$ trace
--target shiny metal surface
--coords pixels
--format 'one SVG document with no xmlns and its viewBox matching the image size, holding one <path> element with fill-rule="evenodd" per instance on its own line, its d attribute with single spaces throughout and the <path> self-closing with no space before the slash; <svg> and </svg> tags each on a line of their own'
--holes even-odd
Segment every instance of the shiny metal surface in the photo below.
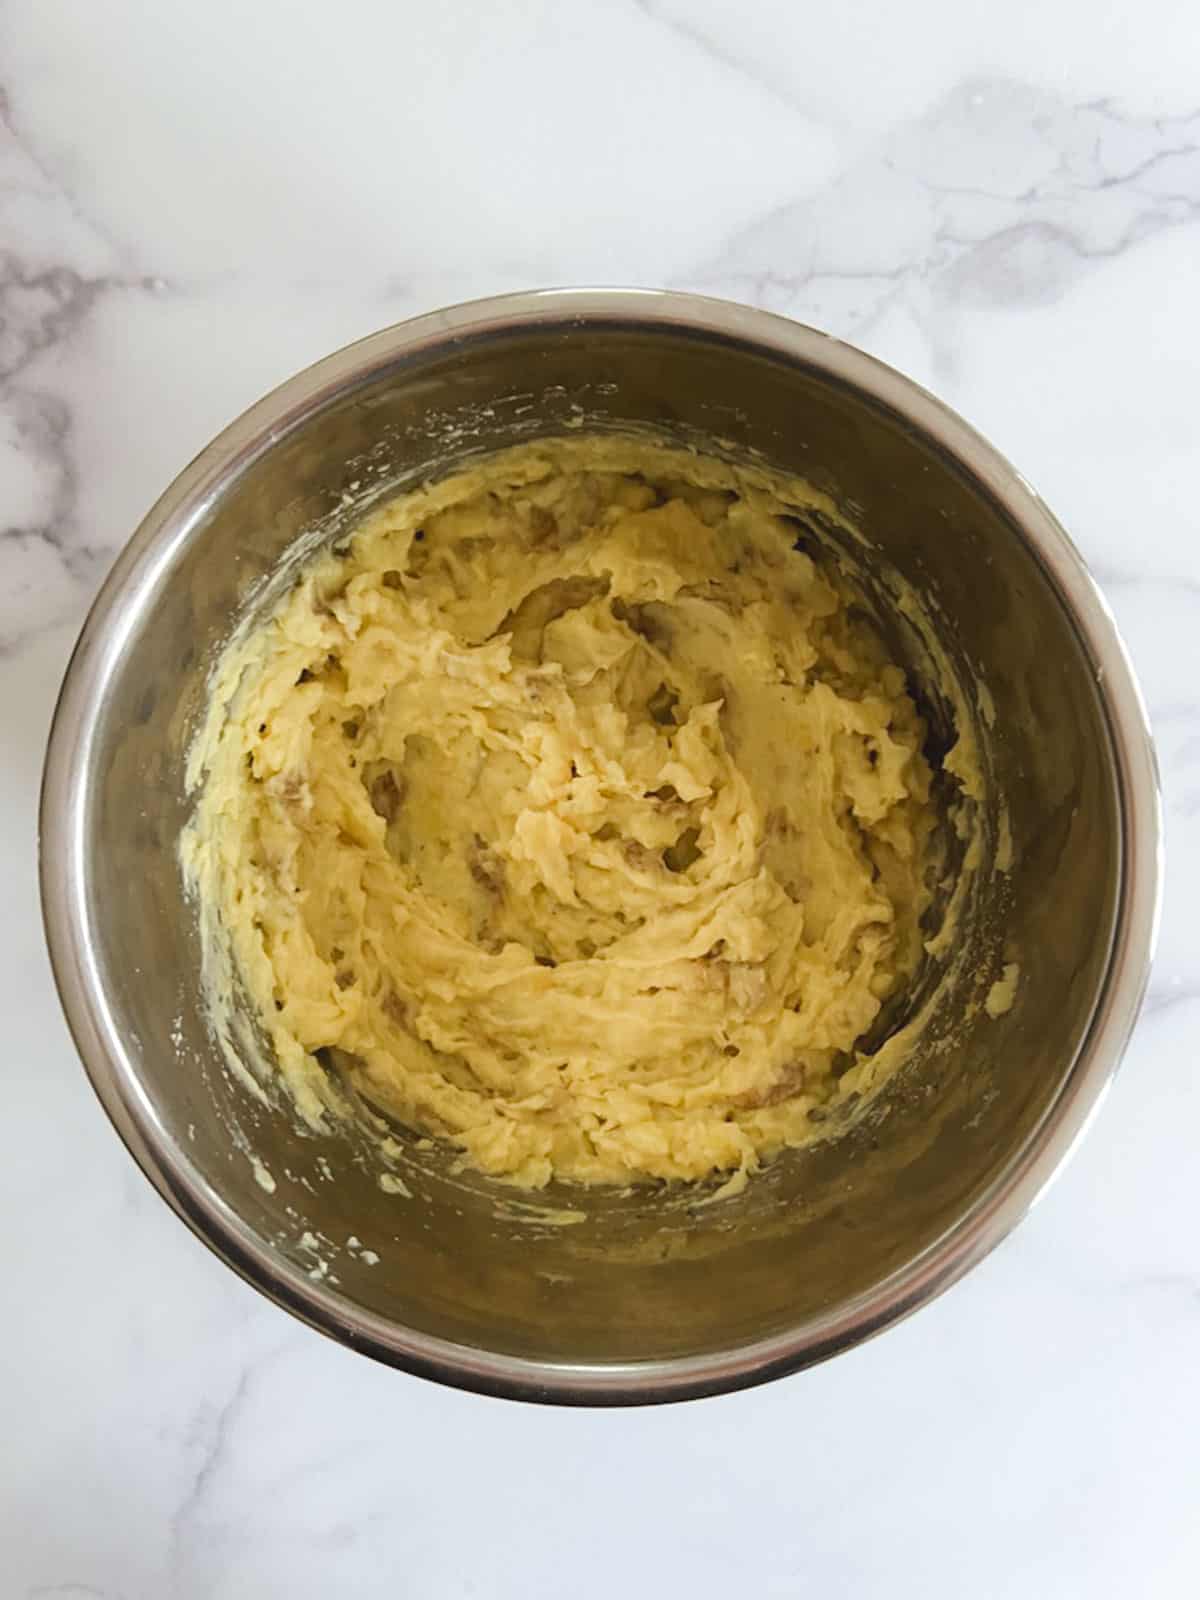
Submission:
<svg viewBox="0 0 1200 1600">
<path fill-rule="evenodd" d="M 301 373 L 234 423 L 169 488 L 121 555 L 87 619 L 65 681 L 45 762 L 40 865 L 47 936 L 65 1013 L 98 1096 L 136 1161 L 182 1219 L 239 1273 L 308 1323 L 371 1355 L 428 1376 L 490 1393 L 571 1403 L 654 1402 L 732 1388 L 806 1366 L 878 1331 L 945 1288 L 997 1243 L 1030 1206 L 1078 1138 L 1117 1066 L 1146 983 L 1157 909 L 1161 844 L 1155 762 L 1138 691 L 1108 609 L 1062 529 L 1015 471 L 941 403 L 860 352 L 792 322 L 723 302 L 647 291 L 550 291 L 461 306 L 384 331 Z M 1015 868 L 987 883 L 966 926 L 978 969 L 932 1030 L 930 1048 L 889 1094 L 886 1113 L 833 1144 L 780 1159 L 739 1197 L 700 1207 L 646 1193 L 603 1196 L 579 1226 L 553 1227 L 483 1180 L 456 1179 L 438 1159 L 413 1156 L 411 1199 L 381 1193 L 366 1142 L 306 1137 L 282 1105 L 264 1105 L 223 1069 L 200 1006 L 195 920 L 181 885 L 175 846 L 189 807 L 182 774 L 210 668 L 236 617 L 277 593 L 297 539 L 338 536 L 347 503 L 475 452 L 583 420 L 594 426 L 647 426 L 685 437 L 707 434 L 806 475 L 852 506 L 878 557 L 933 603 L 964 682 L 983 676 L 996 711 L 977 731 L 1010 810 Z M 1002 959 L 1022 964 L 1017 1005 L 998 1020 L 968 1010 Z M 313 1235 L 329 1243 L 328 1276 L 314 1276 Z M 275 1175 L 273 1193 L 256 1181 L 250 1151 Z M 352 1234 L 380 1259 L 335 1249 Z"/>
</svg>

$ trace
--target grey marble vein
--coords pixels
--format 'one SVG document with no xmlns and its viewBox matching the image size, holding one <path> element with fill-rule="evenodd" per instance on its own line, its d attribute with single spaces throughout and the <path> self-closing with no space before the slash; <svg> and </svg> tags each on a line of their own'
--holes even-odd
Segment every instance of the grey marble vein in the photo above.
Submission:
<svg viewBox="0 0 1200 1600">
<path fill-rule="evenodd" d="M 1200 222 L 1200 112 L 1173 119 L 1124 113 L 1106 101 L 1077 106 L 1046 90 L 1006 79 L 980 78 L 961 83 L 920 119 L 892 131 L 818 194 L 788 205 L 735 236 L 698 276 L 802 317 L 811 306 L 838 319 L 835 330 L 861 335 L 899 295 L 929 328 L 954 308 L 1020 307 L 1051 303 L 1094 266 L 1165 230 Z M 943 368 L 952 365 L 952 350 L 933 328 L 935 352 Z"/>
<path fill-rule="evenodd" d="M 194 1420 L 192 1432 L 199 1448 L 199 1460 L 191 1472 L 188 1484 L 171 1517 L 168 1532 L 170 1569 L 177 1574 L 191 1563 L 199 1537 L 198 1526 L 214 1484 L 231 1457 L 236 1428 L 247 1401 L 259 1362 L 251 1360 L 242 1367 L 228 1396 L 215 1411 L 201 1411 Z"/>
<path fill-rule="evenodd" d="M 1143 1007 L 1143 1015 L 1147 1019 L 1200 1003 L 1200 979 L 1188 982 L 1180 977 L 1153 981 L 1148 989 Z"/>
<path fill-rule="evenodd" d="M 791 109 L 817 121 L 823 120 L 797 91 L 793 83 L 777 83 L 755 64 L 737 53 L 736 48 L 726 40 L 718 40 L 701 26 L 687 17 L 671 11 L 657 0 L 633 0 L 636 9 L 725 69 L 746 80 L 757 89 Z"/>
<path fill-rule="evenodd" d="M 6 244 L 0 251 L 0 420 L 23 470 L 0 481 L 0 546 L 13 577 L 0 599 L 0 659 L 25 645 L 34 633 L 80 611 L 107 557 L 80 528 L 78 472 L 72 438 L 74 422 L 70 403 L 45 371 L 45 361 L 75 337 L 104 297 L 120 292 L 157 288 L 157 282 L 118 271 L 119 254 L 19 131 L 8 96 L 0 90 L 0 237 Z"/>
</svg>

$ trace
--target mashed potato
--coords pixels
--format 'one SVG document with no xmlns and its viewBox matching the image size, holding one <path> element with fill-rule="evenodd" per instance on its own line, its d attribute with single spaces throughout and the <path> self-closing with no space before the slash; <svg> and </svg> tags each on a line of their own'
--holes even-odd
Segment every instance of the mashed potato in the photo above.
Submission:
<svg viewBox="0 0 1200 1600">
<path fill-rule="evenodd" d="M 323 1122 L 347 1083 L 398 1124 L 454 1143 L 473 1167 L 536 1188 L 556 1177 L 594 1183 L 743 1175 L 774 1150 L 813 1141 L 871 1064 L 864 1037 L 922 960 L 938 830 L 921 719 L 879 636 L 837 568 L 798 549 L 794 498 L 716 461 L 647 444 L 593 437 L 523 447 L 385 505 L 341 548 L 311 566 L 272 617 L 227 651 L 209 725 L 194 755 L 205 782 L 184 855 L 204 905 L 216 963 L 248 993 L 302 1110 Z"/>
</svg>

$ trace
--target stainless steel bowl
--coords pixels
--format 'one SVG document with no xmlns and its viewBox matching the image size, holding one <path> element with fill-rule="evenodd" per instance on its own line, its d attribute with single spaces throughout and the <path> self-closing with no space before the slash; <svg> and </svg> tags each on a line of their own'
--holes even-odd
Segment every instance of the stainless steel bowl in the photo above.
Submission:
<svg viewBox="0 0 1200 1600">
<path fill-rule="evenodd" d="M 1109 611 L 1068 538 L 1031 489 L 987 443 L 931 396 L 862 353 L 801 325 L 729 303 L 645 291 L 551 292 L 506 297 L 433 314 L 371 336 L 292 379 L 230 426 L 167 490 L 119 558 L 88 617 L 66 677 L 47 752 L 41 815 L 41 877 L 47 937 L 65 1012 L 97 1095 L 135 1159 L 168 1203 L 236 1271 L 309 1324 L 381 1359 L 440 1380 L 501 1395 L 574 1403 L 651 1402 L 729 1389 L 803 1367 L 877 1332 L 944 1289 L 1008 1233 L 1068 1154 L 1106 1088 L 1129 1036 L 1146 981 L 1159 897 L 1160 827 L 1154 756 L 1137 688 Z M 580 1225 L 555 1228 L 494 1184 L 458 1178 L 435 1156 L 412 1170 L 412 1199 L 382 1192 L 365 1142 L 305 1135 L 282 1104 L 265 1104 L 224 1068 L 201 1006 L 196 921 L 182 888 L 175 847 L 190 806 L 183 769 L 212 664 L 235 619 L 276 592 L 287 553 L 344 528 L 347 511 L 384 487 L 535 433 L 560 432 L 580 423 L 713 438 L 815 479 L 852 508 L 878 555 L 933 605 L 964 681 L 983 676 L 996 714 L 978 730 L 1011 816 L 1014 870 L 986 880 L 964 936 L 978 941 L 977 983 L 1006 955 L 1022 964 L 1017 1004 L 1003 1017 L 969 1016 L 966 992 L 876 1117 L 835 1143 L 783 1157 L 736 1198 L 701 1206 L 646 1192 L 600 1196 Z"/>
</svg>

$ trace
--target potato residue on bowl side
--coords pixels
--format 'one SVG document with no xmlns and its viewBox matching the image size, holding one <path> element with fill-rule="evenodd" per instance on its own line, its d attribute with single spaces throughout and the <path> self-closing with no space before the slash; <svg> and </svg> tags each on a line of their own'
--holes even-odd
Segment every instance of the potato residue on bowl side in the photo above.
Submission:
<svg viewBox="0 0 1200 1600">
<path fill-rule="evenodd" d="M 913 983 L 929 943 L 923 923 L 945 863 L 922 722 L 899 667 L 837 565 L 799 549 L 794 513 L 805 491 L 680 449 L 597 436 L 524 445 L 385 504 L 347 542 L 312 564 L 273 615 L 227 651 L 192 767 L 205 778 L 183 855 L 201 900 L 215 1004 L 245 989 L 301 1110 L 317 1124 L 338 1113 L 348 1084 L 399 1125 L 452 1142 L 474 1168 L 534 1188 L 555 1178 L 609 1183 L 725 1176 L 734 1188 L 769 1154 L 823 1137 L 852 1103 L 902 1064 L 904 1049 L 866 1040 L 885 1003 Z"/>
</svg>

